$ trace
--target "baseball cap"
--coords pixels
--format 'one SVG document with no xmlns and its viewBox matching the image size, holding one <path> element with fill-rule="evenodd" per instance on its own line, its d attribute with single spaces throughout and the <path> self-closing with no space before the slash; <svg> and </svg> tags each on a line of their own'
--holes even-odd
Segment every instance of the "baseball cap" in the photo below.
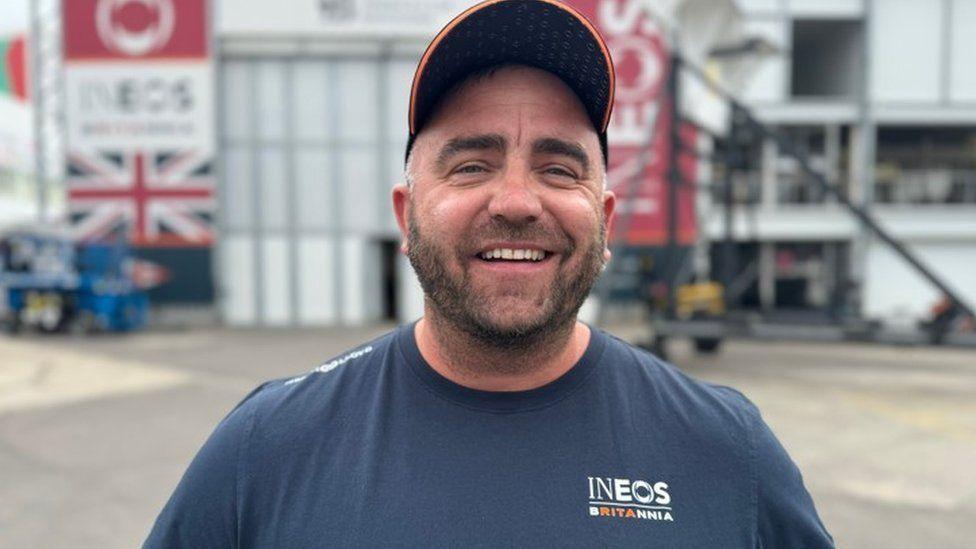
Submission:
<svg viewBox="0 0 976 549">
<path fill-rule="evenodd" d="M 599 137 L 603 158 L 607 162 L 607 143 L 606 132 L 613 104 L 614 88 L 614 74 L 612 60 L 603 38 L 586 18 L 570 6 L 555 0 L 488 0 L 471 7 L 456 17 L 439 32 L 428 46 L 419 63 L 413 79 L 408 114 L 409 136 L 406 151 L 407 158 L 415 140 L 443 95 L 456 84 L 475 72 L 502 64 L 520 64 L 542 69 L 561 78 L 580 99 Z"/>
</svg>

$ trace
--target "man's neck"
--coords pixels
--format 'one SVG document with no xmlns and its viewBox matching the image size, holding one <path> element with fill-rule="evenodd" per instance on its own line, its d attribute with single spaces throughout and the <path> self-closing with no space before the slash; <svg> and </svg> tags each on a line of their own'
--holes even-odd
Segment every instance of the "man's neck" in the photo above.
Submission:
<svg viewBox="0 0 976 549">
<path fill-rule="evenodd" d="M 440 321 L 428 310 L 426 315 L 415 326 L 415 337 L 421 354 L 432 368 L 446 378 L 458 384 L 469 388 L 488 391 L 522 391 L 537 388 L 557 379 L 570 370 L 583 355 L 589 343 L 590 330 L 585 324 L 575 321 L 565 329 L 527 349 L 490 348 L 446 322 Z"/>
</svg>

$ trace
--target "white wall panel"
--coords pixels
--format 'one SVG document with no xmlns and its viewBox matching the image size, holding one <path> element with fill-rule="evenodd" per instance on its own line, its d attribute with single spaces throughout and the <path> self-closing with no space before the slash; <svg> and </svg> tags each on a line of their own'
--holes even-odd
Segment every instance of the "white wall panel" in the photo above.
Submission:
<svg viewBox="0 0 976 549">
<path fill-rule="evenodd" d="M 262 139 L 282 139 L 285 133 L 285 129 L 287 97 L 285 87 L 286 83 L 284 63 L 277 61 L 262 61 L 256 64 L 256 82 L 259 134 Z"/>
<path fill-rule="evenodd" d="M 778 54 L 765 60 L 759 65 L 742 92 L 742 97 L 748 102 L 779 102 L 784 100 L 787 87 L 787 54 Z M 787 26 L 786 20 L 754 20 L 746 22 L 746 34 L 764 38 L 785 51 L 789 49 Z"/>
<path fill-rule="evenodd" d="M 392 180 L 388 183 L 388 188 L 391 189 L 397 184 L 405 181 L 405 158 L 407 138 L 405 130 L 401 139 L 393 140 L 388 143 L 388 147 L 391 153 L 387 159 L 388 164 L 386 173 L 391 174 Z"/>
<path fill-rule="evenodd" d="M 324 140 L 328 138 L 329 126 L 328 105 L 329 101 L 328 88 L 328 64 L 324 61 L 298 61 L 293 64 L 293 88 L 289 90 L 293 116 L 293 126 L 296 138 L 302 140 Z"/>
<path fill-rule="evenodd" d="M 341 242 L 342 279 L 341 306 L 341 316 L 343 323 L 355 325 L 378 320 L 382 313 L 383 291 L 380 277 L 382 273 L 380 247 L 376 242 L 360 237 L 344 237 Z"/>
<path fill-rule="evenodd" d="M 255 284 L 253 264 L 254 241 L 247 237 L 230 234 L 223 235 L 220 247 L 221 267 L 219 290 L 223 317 L 230 325 L 246 325 L 254 323 L 256 318 L 255 295 Z"/>
<path fill-rule="evenodd" d="M 875 0 L 872 10 L 871 49 L 869 55 L 871 62 L 870 84 L 871 96 L 876 102 L 935 102 L 939 100 L 941 79 L 942 28 L 942 0 Z"/>
<path fill-rule="evenodd" d="M 334 239 L 326 237 L 300 237 L 298 245 L 299 322 L 303 324 L 331 324 L 337 321 L 336 285 L 334 264 L 338 261 Z"/>
<path fill-rule="evenodd" d="M 344 140 L 362 142 L 378 142 L 378 96 L 377 92 L 378 74 L 378 64 L 371 61 L 344 61 L 338 63 L 339 102 L 339 137 Z"/>
<path fill-rule="evenodd" d="M 409 105 L 409 95 L 416 65 L 419 60 L 408 60 L 396 59 L 389 62 L 389 88 L 387 92 L 387 105 L 389 116 L 386 127 L 386 138 L 396 140 L 405 139 L 408 133 L 407 120 Z"/>
<path fill-rule="evenodd" d="M 782 5 L 782 0 L 736 0 L 736 3 L 741 11 L 748 15 L 755 13 L 765 13 L 776 12 L 780 10 Z"/>
<path fill-rule="evenodd" d="M 296 152 L 295 169 L 297 223 L 300 230 L 310 229 L 315 230 L 321 230 L 335 227 L 333 215 L 334 208 L 333 203 L 337 198 L 334 187 L 331 167 L 329 161 L 329 152 L 322 147 L 302 147 Z"/>
<path fill-rule="evenodd" d="M 368 308 L 366 302 L 371 296 L 367 296 L 367 287 L 365 275 L 366 242 L 364 238 L 344 237 L 341 243 L 341 263 L 343 288 L 342 293 L 342 319 L 344 323 L 356 325 L 366 322 Z"/>
<path fill-rule="evenodd" d="M 287 181 L 286 160 L 284 148 L 280 146 L 266 145 L 259 150 L 259 166 L 260 197 L 261 225 L 269 229 L 283 229 L 286 225 L 288 217 L 286 185 Z"/>
<path fill-rule="evenodd" d="M 796 16 L 809 18 L 832 17 L 857 17 L 863 15 L 863 0 L 787 0 L 788 6 L 788 10 L 792 16 Z"/>
<path fill-rule="evenodd" d="M 880 318 L 898 324 L 913 325 L 915 321 L 930 316 L 931 307 L 939 300 L 939 292 L 898 257 L 887 247 L 876 243 L 869 249 L 864 293 L 864 305 L 866 314 L 871 318 Z M 971 268 L 976 264 L 976 245 L 971 241 L 909 243 L 910 249 L 918 255 L 922 262 L 944 277 L 948 285 L 962 297 L 972 307 L 976 307 L 976 269 Z"/>
<path fill-rule="evenodd" d="M 283 325 L 290 322 L 291 306 L 290 288 L 291 284 L 288 257 L 288 243 L 285 237 L 266 237 L 262 243 L 263 261 L 262 270 L 264 318 L 265 323 L 271 325 Z"/>
<path fill-rule="evenodd" d="M 248 36 L 279 38 L 283 36 L 297 35 L 305 37 L 332 37 L 339 35 L 353 38 L 363 35 L 394 38 L 404 36 L 413 39 L 418 36 L 431 36 L 454 15 L 473 4 L 472 0 L 424 0 L 394 1 L 332 0 L 327 1 L 297 0 L 285 1 L 263 0 L 224 0 L 215 2 L 215 22 L 218 35 Z"/>
<path fill-rule="evenodd" d="M 224 136 L 237 139 L 249 137 L 253 131 L 251 127 L 252 97 L 252 87 L 250 77 L 251 64 L 243 61 L 228 61 L 221 64 L 222 84 L 222 95 L 218 101 L 223 108 L 221 113 Z"/>
<path fill-rule="evenodd" d="M 340 196 L 342 209 L 341 215 L 343 228 L 359 232 L 376 232 L 380 225 L 378 221 L 379 204 L 377 152 L 375 148 L 357 147 L 340 150 L 342 171 Z"/>
<path fill-rule="evenodd" d="M 392 202 L 392 188 L 398 184 L 405 183 L 404 166 L 404 156 L 406 144 L 406 139 L 391 143 L 389 149 L 391 153 L 387 159 L 388 166 L 386 171 L 388 180 L 385 188 L 381 186 L 379 199 L 382 206 L 380 213 L 380 226 L 385 228 L 391 235 L 399 235 L 399 229 L 394 214 Z"/>
<path fill-rule="evenodd" d="M 956 102 L 976 102 L 976 62 L 972 56 L 976 49 L 976 0 L 953 0 L 951 10 L 950 72 L 950 100 Z"/>
<path fill-rule="evenodd" d="M 759 208 L 752 211 L 736 211 L 733 217 L 733 230 L 737 238 L 745 240 L 786 240 L 803 241 L 846 240 L 854 237 L 858 231 L 857 221 L 847 212 L 837 207 L 828 207 L 789 206 L 781 205 L 775 208 Z M 710 215 L 705 218 L 703 228 L 709 237 L 718 240 L 724 236 L 724 215 Z"/>
<path fill-rule="evenodd" d="M 225 149 L 222 157 L 224 165 L 222 190 L 223 194 L 221 198 L 225 209 L 222 213 L 225 226 L 231 228 L 247 228 L 253 223 L 253 214 L 252 149 L 246 146 L 228 145 Z"/>
<path fill-rule="evenodd" d="M 408 94 L 415 60 L 324 56 L 317 58 L 230 58 L 221 66 L 226 93 L 222 100 L 226 139 L 222 142 L 223 175 L 226 192 L 223 215 L 228 232 L 220 237 L 227 249 L 222 255 L 220 278 L 225 295 L 225 317 L 230 324 L 361 324 L 379 319 L 383 312 L 383 249 L 378 239 L 398 234 L 390 200 L 391 187 L 402 180 Z M 399 300 L 398 305 L 420 316 L 423 296 L 409 266 L 401 285 L 415 290 Z M 378 89 L 380 71 L 386 69 L 390 87 L 381 94 Z M 289 211 L 287 191 L 290 176 L 294 189 L 294 209 Z"/>
</svg>

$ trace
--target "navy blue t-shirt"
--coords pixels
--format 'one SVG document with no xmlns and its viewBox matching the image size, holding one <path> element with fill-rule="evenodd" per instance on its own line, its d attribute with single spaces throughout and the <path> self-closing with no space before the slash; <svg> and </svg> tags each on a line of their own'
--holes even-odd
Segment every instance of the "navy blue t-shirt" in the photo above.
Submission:
<svg viewBox="0 0 976 549">
<path fill-rule="evenodd" d="M 586 353 L 568 373 L 541 388 L 519 392 L 486 392 L 457 385 L 437 373 L 421 357 L 411 324 L 381 337 L 296 378 L 266 383 L 247 396 L 220 424 L 189 467 L 147 539 L 146 547 L 517 547 L 816 548 L 833 546 L 797 469 L 751 403 L 736 390 L 700 383 L 635 347 L 594 329 Z"/>
</svg>

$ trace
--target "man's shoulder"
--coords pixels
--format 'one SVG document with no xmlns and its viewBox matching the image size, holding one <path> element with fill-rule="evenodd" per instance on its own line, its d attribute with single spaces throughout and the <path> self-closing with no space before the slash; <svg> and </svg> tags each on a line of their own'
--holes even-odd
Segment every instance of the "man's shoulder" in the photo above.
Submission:
<svg viewBox="0 0 976 549">
<path fill-rule="evenodd" d="M 650 352 L 610 334 L 606 334 L 608 342 L 604 357 L 611 375 L 624 377 L 624 383 L 617 384 L 632 392 L 642 392 L 653 401 L 673 412 L 687 413 L 714 419 L 723 424 L 731 422 L 747 428 L 755 422 L 759 415 L 758 409 L 743 393 L 731 387 L 699 380 L 672 364 L 661 359 Z"/>
<path fill-rule="evenodd" d="M 320 413 L 339 404 L 356 400 L 355 395 L 348 394 L 362 387 L 367 378 L 378 375 L 379 368 L 394 346 L 398 330 L 394 330 L 329 358 L 305 373 L 299 375 L 266 381 L 253 390 L 239 403 L 234 411 L 261 418 L 272 417 L 279 424 L 301 424 L 294 421 L 306 416 Z"/>
<path fill-rule="evenodd" d="M 610 376 L 613 396 L 629 399 L 628 407 L 650 418 L 654 428 L 674 436 L 670 441 L 673 448 L 683 441 L 705 460 L 720 459 L 722 468 L 730 467 L 731 459 L 738 457 L 740 463 L 746 463 L 756 489 L 758 535 L 763 547 L 833 547 L 832 539 L 820 520 L 798 469 L 762 417 L 758 409 L 745 395 L 733 388 L 698 380 L 648 352 L 610 335 L 602 369 Z"/>
</svg>

